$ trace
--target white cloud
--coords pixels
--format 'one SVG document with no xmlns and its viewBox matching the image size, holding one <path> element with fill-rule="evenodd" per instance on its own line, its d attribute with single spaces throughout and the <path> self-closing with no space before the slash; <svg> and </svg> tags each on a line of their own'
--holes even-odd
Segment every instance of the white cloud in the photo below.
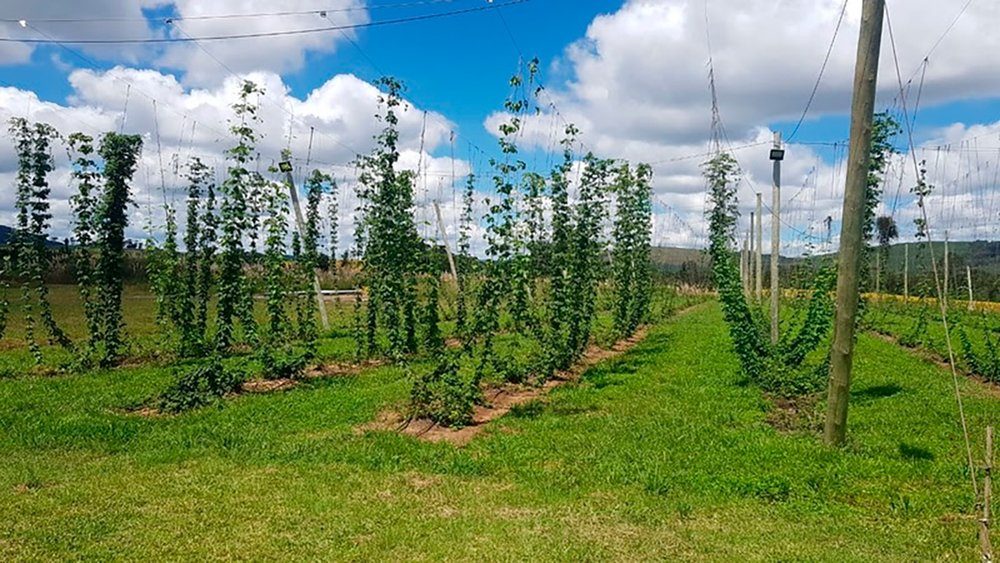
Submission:
<svg viewBox="0 0 1000 563">
<path fill-rule="evenodd" d="M 568 46 L 551 68 L 567 80 L 546 86 L 564 118 L 580 127 L 586 147 L 603 156 L 655 163 L 654 191 L 672 211 L 658 204 L 657 242 L 675 244 L 704 239 L 704 184 L 699 166 L 707 157 L 682 158 L 708 151 L 711 116 L 707 30 L 710 34 L 716 84 L 723 119 L 731 145 L 762 144 L 736 151 L 745 174 L 739 193 L 744 226 L 753 205 L 754 191 L 763 191 L 765 205 L 770 203 L 771 165 L 767 158 L 770 123 L 797 120 L 811 91 L 843 4 L 841 0 L 753 0 L 709 1 L 706 27 L 706 3 L 700 0 L 628 0 L 618 11 L 594 18 L 582 39 Z M 1000 25 L 1000 4 L 983 2 L 972 4 L 930 57 L 921 94 L 921 108 L 950 101 L 996 96 L 1000 89 L 1000 76 L 990 70 L 1000 64 L 1000 36 L 990 31 Z M 813 146 L 790 145 L 784 165 L 783 216 L 794 228 L 783 228 L 783 250 L 796 253 L 809 240 L 796 229 L 825 239 L 824 217 L 840 218 L 844 178 L 842 161 L 824 162 Z M 914 75 L 925 55 L 961 8 L 959 4 L 916 0 L 890 5 L 895 44 L 904 81 Z M 845 115 L 849 112 L 861 1 L 851 0 L 808 120 L 831 114 Z M 886 25 L 882 51 L 878 107 L 887 107 L 899 92 L 890 34 Z M 527 121 L 521 143 L 536 148 L 551 148 L 553 132 L 560 128 L 542 98 L 543 113 Z M 960 142 L 985 126 L 957 126 L 931 134 L 927 145 Z M 952 199 L 956 212 L 939 219 L 954 226 L 984 220 Z M 915 181 L 911 164 L 901 177 L 894 171 L 892 197 L 902 185 L 904 195 Z M 902 217 L 914 210 L 912 198 L 903 197 L 898 212 Z M 483 122 L 492 133 L 504 115 L 494 113 Z M 918 73 L 909 93 L 911 109 L 920 77 Z M 997 147 L 997 135 L 979 142 Z"/>
<path fill-rule="evenodd" d="M 369 19 L 364 0 L 288 0 L 278 3 L 261 0 L 217 0 L 210 2 L 195 0 L 109 0 L 25 2 L 21 0 L 0 0 L 0 12 L 29 22 L 25 28 L 14 22 L 0 22 L 5 35 L 12 38 L 68 40 L 194 38 L 303 30 L 367 23 Z M 81 51 L 84 56 L 132 65 L 148 64 L 182 72 L 185 85 L 217 86 L 232 72 L 238 74 L 260 70 L 278 73 L 294 72 L 303 69 L 309 54 L 330 54 L 354 32 L 345 30 L 219 41 L 100 45 L 96 44 L 69 44 L 70 48 Z M 26 43 L 7 43 L 0 47 L 0 64 L 21 64 L 29 60 L 36 44 Z M 154 19 L 143 10 L 152 8 L 171 18 Z M 272 13 L 262 17 L 210 17 Z M 70 64 L 81 64 L 75 56 L 68 55 Z"/>
<path fill-rule="evenodd" d="M 199 156 L 217 168 L 217 178 L 224 176 L 225 149 L 233 143 L 227 131 L 240 81 L 231 77 L 215 88 L 186 90 L 175 77 L 155 71 L 117 67 L 104 72 L 77 69 L 68 78 L 73 91 L 65 105 L 39 100 L 34 93 L 12 88 L 0 88 L 0 118 L 23 116 L 33 121 L 49 122 L 65 135 L 78 130 L 94 136 L 120 128 L 128 99 L 124 131 L 144 135 L 143 155 L 133 183 L 135 207 L 128 236 L 139 239 L 147 238 L 146 223 L 162 226 L 162 201 L 175 202 L 183 222 L 184 165 L 190 156 Z M 356 154 L 370 151 L 381 124 L 375 119 L 380 93 L 374 86 L 352 75 L 336 75 L 302 99 L 292 96 L 279 76 L 258 71 L 247 76 L 267 90 L 261 99 L 258 147 L 262 171 L 279 158 L 281 150 L 289 145 L 295 157 L 296 175 L 301 178 L 306 172 L 305 161 L 309 156 L 311 166 L 331 171 L 340 185 L 340 249 L 350 245 L 356 199 L 353 194 Z M 446 144 L 455 125 L 439 114 L 429 113 L 425 129 L 423 111 L 405 102 L 399 111 L 401 166 L 416 169 L 420 164 L 424 170 L 417 182 L 418 217 L 428 217 L 438 189 L 446 190 L 441 209 L 450 217 L 453 212 L 451 201 L 452 160 L 431 156 Z M 52 174 L 53 236 L 66 237 L 71 228 L 68 199 L 72 192 L 65 150 L 55 148 L 57 170 Z M 0 185 L 12 186 L 16 164 L 11 144 L 7 138 L 0 145 Z M 10 224 L 13 219 L 12 198 L 0 200 L 0 224 Z M 458 178 L 468 172 L 468 164 L 456 160 L 453 167 Z M 310 153 L 310 128 L 315 129 Z"/>
<path fill-rule="evenodd" d="M 179 38 L 301 30 L 366 23 L 368 16 L 363 0 L 287 0 L 278 4 L 264 0 L 219 0 L 209 3 L 199 0 L 177 0 L 171 3 L 179 18 L 171 26 L 170 36 Z M 217 84 L 227 72 L 220 64 L 236 73 L 264 70 L 280 73 L 297 71 L 303 68 L 308 53 L 332 53 L 340 42 L 346 41 L 341 32 L 333 31 L 262 38 L 175 44 L 168 48 L 157 61 L 159 65 L 184 70 L 186 83 L 197 85 Z M 224 14 L 245 14 L 275 12 L 298 12 L 311 10 L 317 13 L 260 17 L 213 19 L 196 19 L 200 16 Z M 320 17 L 319 10 L 325 10 L 325 17 Z"/>
</svg>

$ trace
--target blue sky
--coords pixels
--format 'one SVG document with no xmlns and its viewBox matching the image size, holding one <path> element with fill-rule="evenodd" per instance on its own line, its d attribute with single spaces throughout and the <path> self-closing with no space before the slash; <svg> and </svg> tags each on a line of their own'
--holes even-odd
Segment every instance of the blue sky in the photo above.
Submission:
<svg viewBox="0 0 1000 563">
<path fill-rule="evenodd" d="M 219 156 L 228 108 L 229 68 L 267 83 L 272 107 L 263 108 L 268 136 L 262 151 L 276 151 L 290 122 L 296 154 L 303 154 L 309 127 L 317 129 L 316 152 L 350 178 L 351 149 L 365 150 L 378 126 L 372 119 L 375 92 L 365 85 L 384 72 L 404 80 L 416 109 L 430 111 L 424 156 L 420 156 L 421 111 L 412 112 L 401 125 L 405 164 L 429 169 L 438 187 L 453 166 L 460 174 L 470 169 L 469 142 L 493 154 L 498 114 L 521 55 L 541 58 L 543 83 L 563 117 L 581 126 L 583 147 L 605 156 L 654 163 L 658 243 L 691 246 L 702 244 L 704 192 L 698 168 L 710 136 L 709 34 L 721 112 L 733 147 L 742 164 L 741 208 L 747 216 L 755 190 L 766 190 L 771 180 L 766 146 L 772 129 L 789 133 L 802 111 L 836 28 L 838 33 L 816 99 L 787 156 L 785 178 L 789 227 L 783 233 L 783 250 L 795 254 L 826 216 L 839 219 L 843 150 L 815 144 L 846 139 L 860 0 L 848 0 L 838 29 L 843 0 L 531 0 L 508 6 L 498 0 L 492 9 L 451 17 L 358 29 L 348 41 L 338 32 L 298 37 L 206 42 L 201 46 L 169 44 L 147 49 L 78 47 L 86 61 L 57 46 L 0 43 L 0 92 L 6 113 L 29 111 L 66 129 L 118 125 L 130 83 L 137 86 L 128 103 L 127 129 L 148 135 L 143 175 L 156 179 L 160 156 L 150 152 L 151 132 L 159 126 L 166 159 L 196 151 Z M 919 77 L 925 78 L 914 136 L 919 158 L 937 155 L 930 178 L 942 187 L 940 201 L 931 206 L 934 221 L 958 234 L 954 238 L 996 237 L 995 185 L 985 180 L 1000 160 L 1000 98 L 999 9 L 983 0 L 962 6 L 928 0 L 889 1 L 894 35 L 884 34 L 878 108 L 892 107 L 898 93 L 893 45 L 905 79 L 914 75 L 907 106 L 913 110 Z M 94 0 L 88 4 L 59 0 L 27 5 L 15 0 L 0 0 L 0 19 L 28 19 L 29 29 L 10 21 L 0 24 L 0 35 L 15 38 L 47 36 L 68 39 L 180 36 L 162 20 L 173 16 L 186 35 L 200 36 L 329 26 L 317 13 L 244 19 L 198 20 L 205 15 L 327 9 L 337 24 L 355 24 L 483 6 L 488 0 L 296 0 L 282 3 L 234 0 Z M 551 149 L 562 120 L 547 110 L 528 122 L 522 141 L 528 155 Z M 913 168 L 901 154 L 893 162 L 888 180 L 902 193 L 915 182 Z M 908 231 L 917 208 L 908 200 L 889 210 Z M 11 173 L 9 148 L 0 149 L 0 182 Z M 50 18 L 88 19 L 106 16 L 117 21 L 56 23 Z M 458 131 L 455 162 L 450 161 L 450 129 Z M 151 111 L 149 92 L 159 100 L 158 115 Z"/>
</svg>

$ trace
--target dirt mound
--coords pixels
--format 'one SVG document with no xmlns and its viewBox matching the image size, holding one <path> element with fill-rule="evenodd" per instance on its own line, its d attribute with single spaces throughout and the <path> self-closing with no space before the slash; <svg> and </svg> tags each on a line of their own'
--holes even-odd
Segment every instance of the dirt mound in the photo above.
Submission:
<svg viewBox="0 0 1000 563">
<path fill-rule="evenodd" d="M 392 411 L 382 412 L 375 421 L 359 426 L 356 431 L 362 434 L 369 431 L 396 431 L 430 442 L 444 442 L 463 447 L 483 431 L 488 423 L 507 414 L 516 406 L 543 398 L 554 388 L 572 382 L 576 382 L 585 371 L 597 363 L 616 357 L 630 350 L 644 339 L 648 332 L 648 327 L 641 327 L 632 337 L 620 341 L 608 349 L 592 345 L 570 369 L 558 372 L 543 384 L 536 386 L 509 384 L 485 388 L 483 392 L 486 399 L 486 405 L 477 405 L 474 410 L 472 423 L 466 427 L 455 429 L 441 426 L 428 419 L 406 419 L 402 414 Z"/>
</svg>

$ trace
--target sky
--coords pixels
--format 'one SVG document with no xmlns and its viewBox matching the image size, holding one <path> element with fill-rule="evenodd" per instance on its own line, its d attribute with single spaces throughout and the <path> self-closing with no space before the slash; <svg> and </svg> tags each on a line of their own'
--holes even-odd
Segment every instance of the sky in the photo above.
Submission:
<svg viewBox="0 0 1000 563">
<path fill-rule="evenodd" d="M 577 151 L 654 165 L 654 244 L 697 247 L 705 245 L 705 186 L 699 168 L 711 146 L 711 69 L 727 148 L 733 150 L 743 171 L 738 192 L 744 230 L 758 192 L 771 207 L 771 164 L 767 158 L 773 130 L 791 138 L 815 86 L 815 95 L 787 150 L 782 172 L 782 255 L 836 248 L 841 210 L 852 81 L 862 0 L 435 0 L 295 0 L 278 3 L 255 0 L 92 0 L 88 2 L 0 0 L 0 120 L 17 116 L 51 123 L 64 133 L 118 130 L 142 134 L 145 141 L 129 235 L 137 240 L 160 235 L 163 202 L 177 204 L 183 191 L 183 163 L 194 154 L 222 168 L 231 108 L 241 78 L 263 84 L 261 160 L 264 167 L 289 145 L 300 176 L 307 165 L 331 170 L 340 183 L 339 245 L 345 249 L 351 240 L 355 156 L 370 150 L 378 128 L 376 78 L 389 74 L 405 82 L 408 107 L 400 122 L 402 165 L 420 170 L 417 219 L 430 224 L 432 203 L 438 200 L 449 237 L 454 241 L 459 207 L 452 179 L 472 172 L 487 175 L 511 75 L 530 57 L 540 59 L 541 113 L 529 118 L 520 140 L 530 167 L 551 168 L 562 130 L 570 121 L 581 130 Z M 933 236 L 962 240 L 999 238 L 1000 104 L 1000 4 L 986 0 L 889 0 L 880 63 L 877 109 L 890 111 L 911 125 L 894 142 L 901 152 L 891 159 L 880 213 L 895 216 L 905 241 L 913 240 L 918 209 L 909 191 L 921 166 L 935 189 L 927 204 Z M 71 230 L 69 163 L 59 148 L 53 175 L 53 236 L 64 237 Z M 0 224 L 12 224 L 15 159 L 9 136 L 0 136 L 0 186 Z M 85 43 L 96 40 L 147 41 L 113 44 Z M 324 27 L 342 28 L 319 32 L 282 34 Z M 210 37 L 265 34 L 236 40 Z"/>
</svg>

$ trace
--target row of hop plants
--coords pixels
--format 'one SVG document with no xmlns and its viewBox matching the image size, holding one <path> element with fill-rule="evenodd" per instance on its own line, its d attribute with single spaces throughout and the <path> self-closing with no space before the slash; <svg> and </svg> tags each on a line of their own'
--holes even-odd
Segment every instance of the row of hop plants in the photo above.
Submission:
<svg viewBox="0 0 1000 563">
<path fill-rule="evenodd" d="M 582 357 L 591 340 L 598 288 L 610 268 L 615 289 L 614 326 L 620 338 L 632 335 L 648 317 L 651 287 L 650 250 L 651 212 L 651 169 L 584 155 L 575 198 L 571 198 L 577 129 L 570 125 L 565 130 L 562 159 L 547 174 L 528 170 L 517 145 L 526 117 L 539 110 L 535 101 L 537 60 L 510 81 L 512 94 L 503 105 L 509 118 L 499 128 L 500 157 L 490 160 L 492 195 L 483 199 L 485 215 L 476 216 L 478 178 L 470 174 L 464 186 L 456 247 L 462 266 L 456 280 L 454 345 L 446 346 L 442 324 L 442 274 L 445 266 L 435 241 L 420 238 L 414 214 L 415 173 L 399 168 L 398 127 L 403 88 L 397 80 L 383 78 L 380 119 L 384 125 L 370 154 L 359 157 L 358 216 L 355 252 L 361 263 L 366 302 L 356 301 L 354 330 L 358 358 L 384 357 L 401 363 L 413 381 L 409 411 L 412 417 L 426 417 L 448 427 L 470 424 L 475 405 L 485 402 L 481 391 L 485 381 L 540 384 Z M 484 227 L 486 260 L 471 259 L 471 235 L 476 226 Z M 405 359 L 420 353 L 434 359 L 431 370 L 415 374 Z M 617 204 L 613 220 L 610 265 L 606 257 L 609 246 L 605 236 L 612 198 Z M 520 355 L 503 349 L 500 339 L 517 339 Z"/>
<path fill-rule="evenodd" d="M 415 172 L 399 168 L 398 128 L 403 86 L 391 77 L 380 81 L 383 128 L 371 153 L 358 157 L 358 218 L 354 252 L 366 298 L 355 300 L 355 332 L 358 358 L 382 357 L 401 362 L 423 351 L 437 360 L 435 369 L 414 378 L 413 412 L 453 426 L 468 423 L 485 379 L 539 383 L 578 360 L 590 343 L 598 287 L 608 276 L 615 289 L 614 326 L 619 338 L 631 336 L 648 317 L 650 294 L 651 170 L 584 155 L 575 198 L 571 198 L 577 129 L 566 127 L 562 160 L 548 173 L 528 171 L 516 145 L 525 118 L 539 106 L 524 93 L 535 87 L 537 61 L 531 61 L 526 77 L 515 76 L 499 141 L 502 157 L 491 161 L 494 196 L 485 200 L 487 214 L 475 217 L 478 178 L 470 174 L 464 191 L 457 252 L 466 259 L 458 279 L 455 316 L 458 347 L 446 347 L 442 325 L 442 255 L 434 243 L 420 238 L 414 216 Z M 224 358 L 251 348 L 267 377 L 298 377 L 315 357 L 318 330 L 310 283 L 320 260 L 320 207 L 326 193 L 331 216 L 330 249 L 336 248 L 336 186 L 330 176 L 315 170 L 307 177 L 305 225 L 302 234 L 288 226 L 288 186 L 259 174 L 259 87 L 245 81 L 235 104 L 224 180 L 217 186 L 214 171 L 196 156 L 187 163 L 183 230 L 177 221 L 178 209 L 165 203 L 163 238 L 146 244 L 148 275 L 157 303 L 156 320 L 173 355 L 198 359 L 194 369 L 183 371 L 159 400 L 163 410 L 180 410 L 225 394 L 246 377 L 246 368 Z M 66 138 L 77 192 L 73 197 L 73 271 L 84 307 L 88 338 L 74 344 L 54 321 L 44 282 L 49 224 L 47 175 L 53 170 L 52 143 L 61 137 L 50 125 L 11 121 L 21 166 L 17 182 L 18 221 L 12 252 L 5 254 L 3 284 L 20 284 L 29 347 L 40 364 L 39 323 L 50 341 L 78 351 L 79 368 L 116 366 L 129 353 L 122 313 L 123 272 L 132 178 L 141 155 L 142 137 L 108 132 L 97 141 L 79 132 Z M 519 360 L 495 346 L 502 332 L 529 342 L 530 358 Z M 471 258 L 471 235 L 476 225 L 485 225 L 487 261 Z M 253 295 L 264 295 L 264 321 L 255 320 Z M 0 308 L 0 328 L 5 328 L 8 309 L 6 290 Z"/>
<path fill-rule="evenodd" d="M 961 362 L 968 371 L 991 382 L 1000 383 L 1000 353 L 997 342 L 997 334 L 1000 330 L 991 315 L 982 311 L 978 313 L 964 310 L 964 302 L 960 308 L 946 299 L 945 307 L 949 325 L 954 327 L 960 347 L 956 352 L 957 360 Z M 913 319 L 895 335 L 901 345 L 913 348 L 929 348 L 944 356 L 948 352 L 931 336 L 930 325 L 939 316 L 931 311 L 931 302 L 937 311 L 937 298 L 927 299 L 937 293 L 937 281 L 925 280 L 916 287 L 917 303 L 907 302 L 895 307 L 881 307 L 881 315 L 875 314 L 866 319 L 872 329 L 885 332 L 884 316 L 891 311 Z M 892 117 L 881 114 L 876 117 L 869 180 L 869 185 L 878 181 L 886 159 L 876 159 L 877 155 L 891 152 L 891 136 L 899 133 L 899 126 Z M 927 162 L 920 162 L 917 185 L 910 190 L 918 197 L 918 204 L 922 206 L 926 197 L 933 193 L 935 187 L 927 181 Z M 898 234 L 894 225 L 881 216 L 876 223 L 880 249 L 888 248 L 887 242 Z M 929 227 L 921 218 L 915 218 L 916 236 L 918 241 L 927 239 Z"/>
<path fill-rule="evenodd" d="M 733 347 L 745 376 L 768 392 L 785 396 L 807 395 L 819 391 L 827 379 L 829 367 L 829 352 L 823 353 L 823 346 L 829 341 L 834 313 L 832 293 L 836 282 L 834 263 L 820 262 L 814 272 L 809 296 L 801 314 L 783 326 L 777 343 L 771 343 L 769 321 L 762 304 L 752 302 L 744 288 L 735 259 L 735 231 L 739 215 L 736 192 L 740 172 L 735 158 L 728 153 L 720 152 L 702 166 L 708 189 L 709 206 L 708 217 L 710 239 L 709 251 L 714 285 L 718 290 L 724 318 L 729 327 Z M 899 122 L 890 114 L 882 112 L 875 115 L 866 186 L 866 198 L 863 221 L 866 241 L 878 238 L 880 252 L 885 252 L 895 226 L 876 212 L 882 196 L 886 168 L 893 149 L 892 138 L 900 132 Z M 866 244 L 862 257 L 862 277 L 870 277 L 872 257 L 877 250 Z"/>
<path fill-rule="evenodd" d="M 15 198 L 16 224 L 4 258 L 3 293 L 0 303 L 0 337 L 5 332 L 9 313 L 8 290 L 11 284 L 19 285 L 26 344 L 36 364 L 43 363 L 42 341 L 71 350 L 77 367 L 115 365 L 124 355 L 125 342 L 122 303 L 124 276 L 125 231 L 128 221 L 127 207 L 131 201 L 129 186 L 140 155 L 142 140 L 139 136 L 108 132 L 96 142 L 92 137 L 78 133 L 65 138 L 53 127 L 44 123 L 31 123 L 22 118 L 11 118 L 9 127 L 18 161 L 18 170 L 15 180 Z M 75 218 L 74 235 L 78 242 L 73 259 L 85 314 L 88 336 L 84 342 L 74 343 L 59 325 L 53 313 L 44 276 L 51 262 L 47 244 L 51 219 L 49 174 L 54 170 L 54 149 L 59 142 L 64 142 L 73 156 L 73 175 L 79 190 L 70 200 Z"/>
<path fill-rule="evenodd" d="M 204 359 L 192 370 L 178 374 L 175 384 L 160 397 L 160 408 L 179 411 L 178 406 L 199 405 L 237 389 L 250 371 L 244 363 L 223 366 L 222 357 L 253 349 L 248 359 L 258 362 L 263 377 L 270 379 L 298 379 L 315 359 L 320 332 L 317 322 L 319 304 L 314 297 L 312 281 L 320 262 L 321 207 L 325 194 L 329 202 L 331 233 L 336 233 L 336 184 L 328 173 L 313 169 L 304 182 L 306 208 L 302 232 L 289 226 L 289 184 L 283 180 L 274 180 L 257 171 L 260 158 L 256 148 L 262 138 L 255 128 L 260 123 L 258 100 L 264 93 L 254 82 L 245 81 L 233 109 L 234 115 L 229 127 L 235 143 L 228 151 L 225 179 L 216 187 L 213 173 L 198 157 L 188 164 L 184 252 L 180 253 L 175 208 L 165 206 L 166 226 L 162 242 L 150 242 L 149 278 L 158 303 L 157 318 L 180 356 Z M 254 315 L 254 295 L 263 295 L 263 320 Z M 215 302 L 213 323 L 209 322 L 209 303 Z M 273 165 L 266 170 L 272 178 L 281 172 Z M 280 158 L 290 162 L 292 155 L 286 149 Z"/>
<path fill-rule="evenodd" d="M 221 380 L 229 390 L 233 377 L 215 377 L 220 359 L 251 346 L 266 377 L 298 377 L 315 355 L 319 332 L 316 320 L 318 306 L 311 293 L 312 277 L 320 262 L 320 207 L 326 193 L 331 214 L 331 233 L 336 233 L 336 187 L 330 175 L 315 169 L 305 181 L 306 209 L 303 233 L 288 228 L 288 185 L 256 173 L 259 114 L 255 101 L 263 93 L 252 81 L 243 84 L 230 127 L 235 145 L 227 151 L 226 179 L 217 187 L 214 172 L 197 156 L 186 164 L 185 228 L 181 238 L 175 207 L 166 204 L 163 239 L 146 244 L 148 275 L 157 303 L 156 320 L 173 355 L 205 360 L 194 369 L 178 376 L 178 383 L 164 395 L 173 397 L 171 405 L 188 404 L 176 396 L 206 382 L 215 390 Z M 41 345 L 47 341 L 72 351 L 73 363 L 65 367 L 72 370 L 115 366 L 127 357 L 129 345 L 122 312 L 129 207 L 133 204 L 131 180 L 141 156 L 142 137 L 111 132 L 96 139 L 80 132 L 64 137 L 50 125 L 14 118 L 9 123 L 19 163 L 15 186 L 16 224 L 11 242 L 3 256 L 0 305 L 0 337 L 5 331 L 10 310 L 8 296 L 11 284 L 18 285 L 27 345 L 37 365 L 44 361 Z M 72 268 L 83 307 L 87 337 L 74 343 L 55 320 L 43 277 L 51 260 L 47 243 L 50 226 L 49 175 L 54 169 L 54 149 L 62 141 L 68 153 L 76 192 L 70 199 L 73 216 Z M 264 293 L 265 321 L 259 324 L 253 313 L 253 294 Z M 264 232 L 263 252 L 257 252 L 259 232 Z"/>
<path fill-rule="evenodd" d="M 836 279 L 831 265 L 822 265 L 816 275 L 804 318 L 794 327 L 786 327 L 777 343 L 771 344 L 769 325 L 761 305 L 750 300 L 742 283 L 735 257 L 735 230 L 738 218 L 736 195 L 739 168 L 731 154 L 720 152 L 704 165 L 710 203 L 708 215 L 713 280 L 718 292 L 724 318 L 729 327 L 733 347 L 745 376 L 768 392 L 783 395 L 801 395 L 817 391 L 825 379 L 828 356 L 817 365 L 806 362 L 829 334 L 833 314 L 831 293 Z"/>
</svg>

